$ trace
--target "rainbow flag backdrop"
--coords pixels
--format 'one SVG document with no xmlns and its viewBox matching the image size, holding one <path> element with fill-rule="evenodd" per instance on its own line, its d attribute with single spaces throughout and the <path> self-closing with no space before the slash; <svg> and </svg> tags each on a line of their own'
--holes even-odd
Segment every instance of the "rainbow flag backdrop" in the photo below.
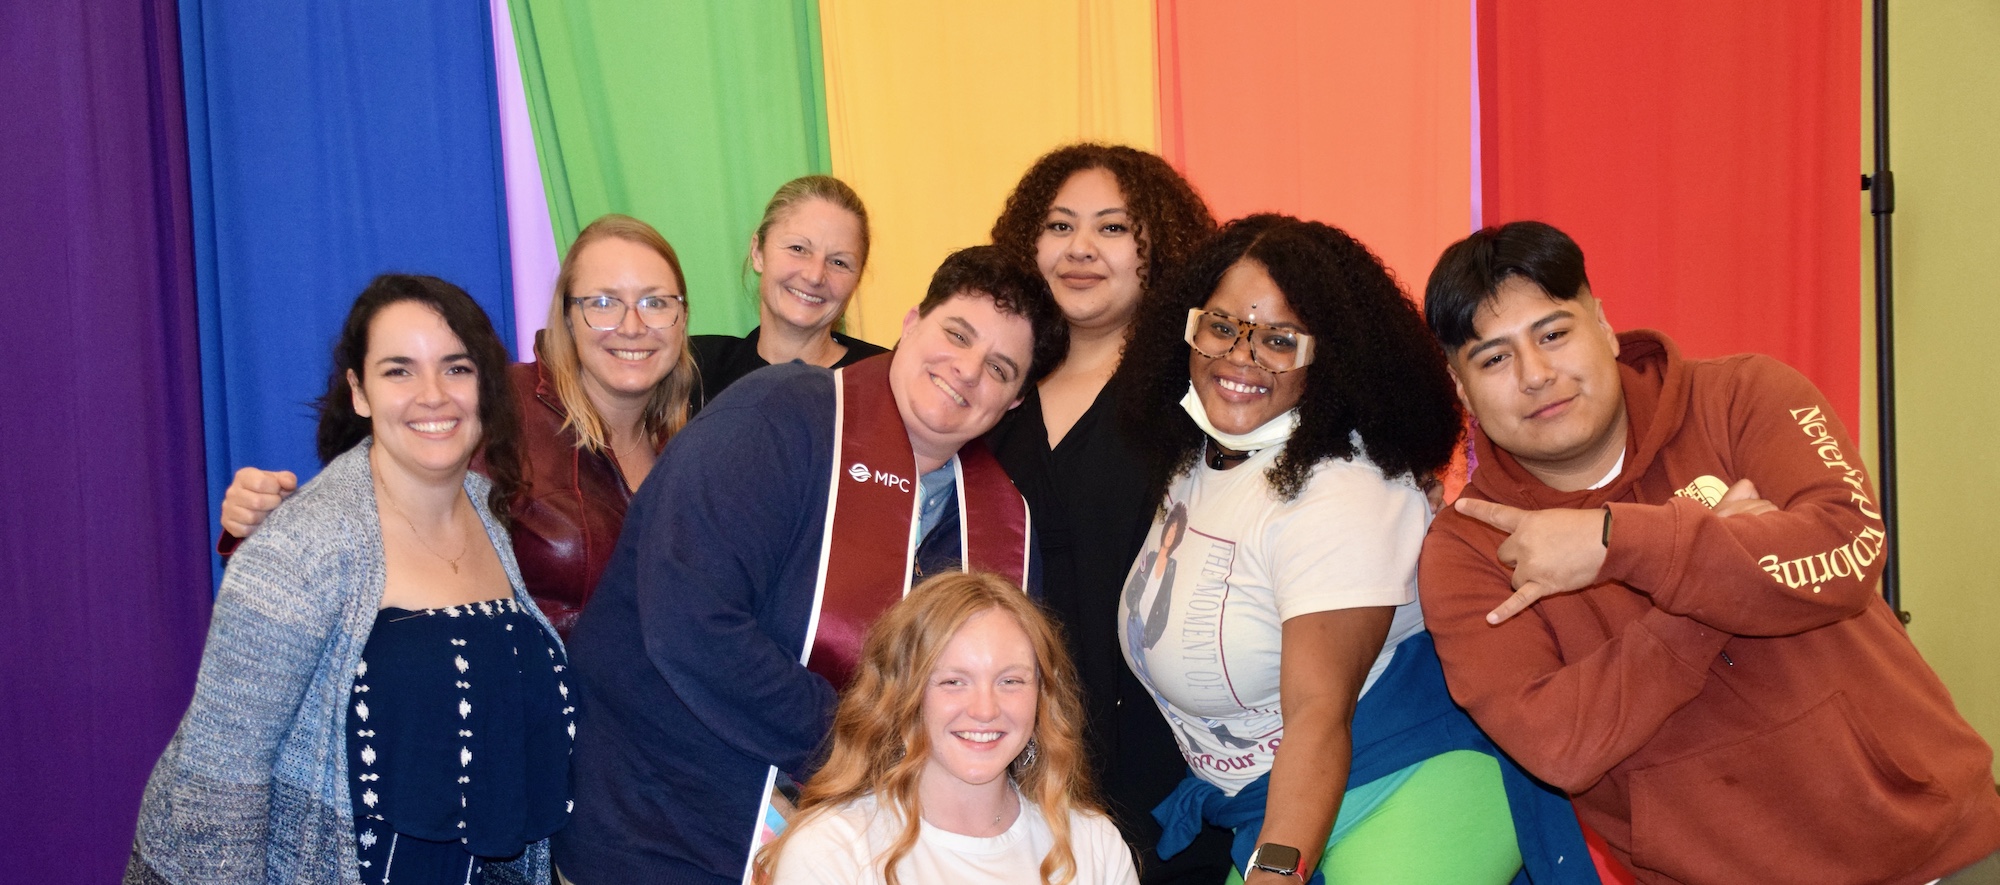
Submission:
<svg viewBox="0 0 2000 885">
<path fill-rule="evenodd" d="M 705 2 L 489 0 L 484 9 L 434 0 L 383 10 L 207 9 L 214 0 L 185 0 L 183 15 L 210 507 L 241 464 L 312 472 L 311 423 L 298 406 L 324 389 L 317 359 L 354 291 L 382 269 L 430 271 L 468 286 L 526 359 L 545 316 L 558 258 L 583 224 L 608 211 L 651 221 L 678 249 L 689 280 L 692 332 L 743 334 L 757 322 L 748 242 L 770 193 L 796 175 L 831 172 L 852 184 L 870 207 L 874 250 L 847 319 L 848 332 L 888 346 L 947 251 L 982 242 L 1012 185 L 1039 154 L 1076 139 L 1121 142 L 1159 152 L 1186 174 L 1222 219 L 1275 210 L 1338 224 L 1375 249 L 1415 297 L 1441 248 L 1479 225 L 1535 216 L 1571 231 L 1590 257 L 1592 282 L 1618 326 L 1664 328 L 1693 356 L 1761 350 L 1800 367 L 1852 423 L 1859 416 L 1857 143 L 1858 111 L 1858 1 L 1739 5 L 1706 0 L 1635 10 L 1564 0 L 1254 0 L 1063 0 L 922 4 L 869 0 Z"/>
<path fill-rule="evenodd" d="M 403 0 L 395 3 L 49 2 L 0 4 L 0 120 L 0 238 L 12 298 L 0 300 L 9 361 L 8 434 L 0 434 L 0 568 L 11 580 L 0 670 L 29 680 L 0 750 L 33 763 L 1 767 L 0 824 L 16 879 L 108 881 L 119 875 L 145 776 L 185 707 L 211 599 L 216 503 L 238 466 L 315 472 L 311 400 L 327 391 L 326 352 L 356 292 L 385 270 L 437 274 L 468 289 L 523 358 L 544 318 L 559 256 L 583 223 L 612 210 L 649 220 L 674 242 L 689 275 L 693 331 L 743 333 L 757 320 L 747 241 L 772 190 L 801 173 L 832 173 L 850 181 L 871 207 L 875 250 L 848 316 L 849 332 L 888 345 L 945 252 L 984 240 L 1006 194 L 1034 158 L 1061 143 L 1092 138 L 1156 150 L 1187 175 L 1222 219 L 1271 209 L 1336 223 L 1373 247 L 1416 296 L 1440 248 L 1480 224 L 1535 217 L 1568 229 L 1589 255 L 1591 280 L 1617 326 L 1662 328 L 1695 357 L 1761 350 L 1800 368 L 1859 427 L 1860 0 L 1684 0 L 1660 5 L 1553 0 L 590 0 Z"/>
<path fill-rule="evenodd" d="M 1222 218 L 1276 210 L 1340 224 L 1375 249 L 1416 295 L 1440 248 L 1483 223 L 1539 216 L 1572 230 L 1593 258 L 1594 277 L 1622 325 L 1664 326 L 1696 355 L 1763 349 L 1804 368 L 1851 419 L 1858 407 L 1852 173 L 1860 162 L 1854 141 L 1818 137 L 1858 126 L 1858 5 L 1793 2 L 1749 10 L 1711 0 L 1643 11 L 1530 0 L 1421 0 L 1392 4 L 1298 0 L 1040 0 L 912 5 L 881 0 L 780 0 L 743 4 L 562 3 L 557 0 L 494 0 L 495 33 L 514 33 L 524 92 L 504 95 L 535 124 L 505 132 L 507 156 L 539 157 L 540 177 L 509 176 L 507 202 L 517 221 L 545 204 L 560 246 L 595 214 L 622 210 L 656 223 L 682 252 L 692 281 L 695 331 L 743 333 L 755 322 L 754 287 L 743 267 L 749 237 L 768 192 L 793 175 L 829 171 L 858 188 L 874 216 L 874 255 L 847 321 L 850 332 L 888 345 L 945 252 L 980 242 L 1017 176 L 1043 151 L 1075 139 L 1121 142 L 1161 153 L 1190 177 Z M 514 294 L 523 349 L 545 313 L 546 282 Z M 515 247 L 515 279 L 553 280 L 553 250 Z"/>
</svg>

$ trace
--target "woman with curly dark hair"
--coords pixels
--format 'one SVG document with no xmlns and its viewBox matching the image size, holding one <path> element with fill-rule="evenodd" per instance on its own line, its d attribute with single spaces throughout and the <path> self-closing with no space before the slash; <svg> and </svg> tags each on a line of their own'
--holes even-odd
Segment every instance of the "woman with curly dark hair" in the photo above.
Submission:
<svg viewBox="0 0 2000 885">
<path fill-rule="evenodd" d="M 1117 653 L 1115 615 L 1126 574 L 1152 519 L 1137 447 L 1119 426 L 1116 398 L 1106 385 L 1117 368 L 1141 300 L 1152 284 L 1168 276 L 1216 226 L 1196 191 L 1162 158 L 1132 147 L 1086 143 L 1059 147 L 1034 162 L 1010 196 L 991 233 L 994 243 L 1038 266 L 1070 324 L 1070 355 L 1004 418 L 986 440 L 1032 506 L 1044 561 L 1043 598 L 1065 626 L 1066 641 L 1079 672 L 1086 712 L 1088 749 L 1116 822 L 1141 856 L 1142 879 L 1150 885 L 1177 882 L 1211 885 L 1226 875 L 1226 839 L 1215 832 L 1167 866 L 1151 851 L 1160 829 L 1147 812 L 1173 789 L 1185 772 L 1179 749 Z"/>
<path fill-rule="evenodd" d="M 1179 738 L 1191 773 L 1158 812 L 1167 828 L 1158 850 L 1171 856 L 1205 822 L 1235 830 L 1234 859 L 1247 885 L 1292 881 L 1498 883 L 1512 880 L 1524 862 L 1515 834 L 1532 835 L 1529 870 L 1537 882 L 1558 880 L 1539 813 L 1544 812 L 1582 848 L 1566 801 L 1520 776 L 1450 701 L 1417 602 L 1417 556 L 1431 515 L 1422 480 L 1447 466 L 1458 438 L 1461 415 L 1444 359 L 1417 312 L 1375 255 L 1336 227 L 1277 215 L 1258 215 L 1230 223 L 1200 248 L 1169 285 L 1148 293 L 1114 387 L 1150 456 L 1146 500 L 1159 513 L 1134 572 L 1172 557 L 1181 576 L 1162 611 L 1129 597 L 1119 611 L 1121 647 Z M 1186 520 L 1170 546 L 1166 536 L 1174 520 Z"/>
</svg>

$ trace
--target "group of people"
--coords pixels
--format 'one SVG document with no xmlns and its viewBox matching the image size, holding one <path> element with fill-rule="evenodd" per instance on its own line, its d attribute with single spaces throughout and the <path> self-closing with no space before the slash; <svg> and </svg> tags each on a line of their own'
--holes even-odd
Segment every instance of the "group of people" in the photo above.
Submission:
<svg viewBox="0 0 2000 885">
<path fill-rule="evenodd" d="M 1274 214 L 1217 223 L 1194 189 L 1160 157 L 1123 146 L 1059 147 L 1028 169 L 983 244 L 946 257 L 890 352 L 838 332 L 869 255 L 867 211 L 845 183 L 813 175 L 781 187 L 749 242 L 761 325 L 744 338 L 687 335 L 686 284 L 673 248 L 645 222 L 613 214 L 586 226 L 565 256 L 534 363 L 512 365 L 477 305 L 445 280 L 385 274 L 359 296 L 341 333 L 321 408 L 317 478 L 243 468 L 223 501 L 226 571 L 192 705 L 147 786 L 126 882 L 869 882 L 1212 883 L 1345 882 L 2000 882 L 2000 808 L 1990 756 L 1874 590 L 1883 536 L 1866 473 L 1833 411 L 1808 381 L 1767 357 L 1683 361 L 1662 334 L 1612 331 L 1571 238 L 1535 221 L 1482 229 L 1444 251 L 1418 310 L 1368 248 L 1337 227 Z M 1468 411 L 1473 420 L 1466 494 L 1437 509 Z"/>
</svg>

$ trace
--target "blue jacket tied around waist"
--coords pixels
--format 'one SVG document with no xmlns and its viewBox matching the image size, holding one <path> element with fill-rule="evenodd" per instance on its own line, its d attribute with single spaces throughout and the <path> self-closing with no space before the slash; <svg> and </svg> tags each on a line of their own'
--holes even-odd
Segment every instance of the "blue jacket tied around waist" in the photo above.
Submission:
<svg viewBox="0 0 2000 885">
<path fill-rule="evenodd" d="M 1400 643 L 1388 668 L 1358 703 L 1353 720 L 1353 757 L 1346 789 L 1351 789 L 1452 750 L 1475 750 L 1495 757 L 1499 762 L 1524 866 L 1515 883 L 1596 885 L 1598 881 L 1569 798 L 1533 779 L 1504 755 L 1450 699 L 1432 638 L 1426 631 Z M 1233 796 L 1190 774 L 1153 812 L 1163 829 L 1158 852 L 1167 858 L 1189 846 L 1205 822 L 1235 831 L 1231 853 L 1238 870 L 1248 869 L 1248 859 L 1257 844 L 1266 805 L 1269 782 L 1268 773 Z M 1311 882 L 1322 883 L 1324 878 L 1316 872 Z"/>
</svg>

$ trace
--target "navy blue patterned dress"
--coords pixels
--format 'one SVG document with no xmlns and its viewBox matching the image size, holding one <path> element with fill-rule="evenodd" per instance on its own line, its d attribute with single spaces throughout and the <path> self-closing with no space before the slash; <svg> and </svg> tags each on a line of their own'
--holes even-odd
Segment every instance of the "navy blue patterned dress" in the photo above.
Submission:
<svg viewBox="0 0 2000 885">
<path fill-rule="evenodd" d="M 568 763 L 575 719 L 565 655 L 556 641 L 513 599 L 502 599 L 423 611 L 383 608 L 378 615 L 356 671 L 347 722 L 352 801 L 362 883 L 385 885 L 482 882 L 484 860 L 508 860 L 561 827 L 569 818 Z"/>
</svg>

